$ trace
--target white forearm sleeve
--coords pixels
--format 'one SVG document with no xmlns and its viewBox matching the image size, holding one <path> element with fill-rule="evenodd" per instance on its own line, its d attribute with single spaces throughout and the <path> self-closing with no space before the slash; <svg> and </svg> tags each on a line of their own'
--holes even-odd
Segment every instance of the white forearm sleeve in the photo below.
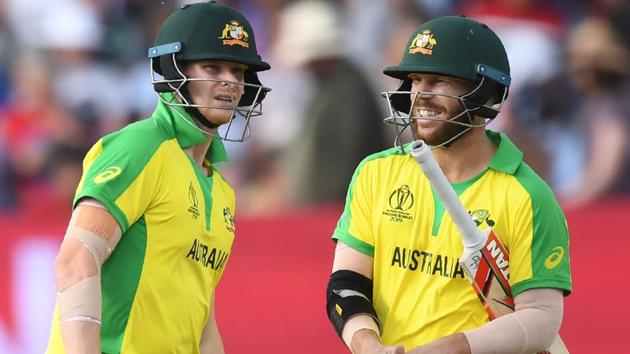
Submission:
<svg viewBox="0 0 630 354">
<path fill-rule="evenodd" d="M 496 319 L 475 330 L 464 332 L 470 346 L 472 354 L 517 354 L 521 353 L 528 354 L 535 353 L 547 349 L 552 343 L 560 328 L 563 315 L 563 295 L 560 289 L 541 288 L 526 290 L 515 297 L 515 312 L 509 314 Z"/>
</svg>

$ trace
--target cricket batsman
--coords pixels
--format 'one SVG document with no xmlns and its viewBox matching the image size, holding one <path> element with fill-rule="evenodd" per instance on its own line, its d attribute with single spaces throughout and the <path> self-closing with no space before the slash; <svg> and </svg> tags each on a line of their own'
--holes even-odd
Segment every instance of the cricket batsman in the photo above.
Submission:
<svg viewBox="0 0 630 354">
<path fill-rule="evenodd" d="M 462 16 L 447 16 L 433 19 L 419 26 L 410 36 L 399 64 L 385 69 L 384 74 L 402 80 L 399 89 L 384 93 L 392 113 L 384 120 L 398 128 L 396 147 L 366 157 L 357 167 L 348 189 L 346 204 L 333 235 L 336 246 L 332 273 L 327 287 L 327 314 L 337 333 L 353 353 L 473 353 L 537 353 L 549 347 L 558 333 L 562 322 L 564 297 L 571 293 L 568 229 L 565 217 L 548 185 L 523 161 L 523 154 L 505 134 L 486 129 L 486 125 L 496 117 L 508 95 L 510 69 L 505 49 L 499 37 L 486 25 Z M 476 225 L 481 229 L 492 227 L 509 253 L 509 283 L 513 297 L 513 304 L 506 300 L 505 305 L 515 311 L 492 320 L 458 263 L 463 249 L 460 234 L 428 180 L 411 155 L 409 137 L 424 141 L 431 149 L 436 161 Z"/>
<path fill-rule="evenodd" d="M 93 146 L 84 159 L 83 175 L 76 192 L 73 212 L 55 263 L 57 301 L 47 354 L 110 353 L 140 354 L 155 353 L 223 353 L 224 349 L 215 318 L 214 305 L 215 289 L 225 269 L 235 236 L 234 215 L 235 193 L 216 167 L 216 163 L 228 161 L 222 140 L 241 141 L 249 134 L 249 118 L 261 114 L 260 103 L 269 89 L 262 86 L 256 74 L 271 67 L 258 56 L 253 30 L 245 17 L 234 9 L 213 1 L 183 6 L 168 17 L 161 27 L 154 46 L 147 51 L 151 63 L 152 83 L 159 96 L 159 102 L 152 116 L 104 137 Z"/>
</svg>

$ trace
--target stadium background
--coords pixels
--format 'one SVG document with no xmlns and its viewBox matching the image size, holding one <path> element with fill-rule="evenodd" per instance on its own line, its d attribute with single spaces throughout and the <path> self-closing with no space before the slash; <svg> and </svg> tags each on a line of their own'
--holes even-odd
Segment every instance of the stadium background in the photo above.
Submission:
<svg viewBox="0 0 630 354">
<path fill-rule="evenodd" d="M 471 1 L 395 0 L 336 0 L 340 21 L 332 28 L 345 42 L 341 54 L 357 65 L 376 92 L 396 87 L 379 72 L 384 66 L 397 61 L 411 28 L 434 15 L 463 13 L 488 23 L 505 40 L 513 69 L 514 84 L 507 107 L 491 128 L 508 132 L 523 146 L 529 163 L 551 183 L 566 211 L 570 229 L 574 293 L 568 298 L 561 335 L 573 353 L 624 353 L 624 321 L 630 314 L 626 299 L 629 288 L 622 275 L 630 264 L 625 254 L 630 245 L 627 230 L 630 207 L 630 155 L 626 140 L 630 130 L 628 69 L 628 6 L 625 1 L 605 0 L 592 1 L 480 0 Z M 150 87 L 146 51 L 161 21 L 184 1 L 133 0 L 5 0 L 0 3 L 0 353 L 27 354 L 44 352 L 55 295 L 52 265 L 70 213 L 70 199 L 80 173 L 82 154 L 98 137 L 151 113 L 157 100 Z M 284 34 L 281 24 L 285 8 L 295 1 L 262 0 L 258 1 L 225 1 L 241 9 L 252 20 L 260 52 L 274 67 L 260 77 L 273 90 L 265 102 L 263 118 L 255 122 L 252 139 L 242 145 L 227 145 L 233 163 L 222 167 L 237 191 L 237 236 L 227 270 L 217 292 L 217 317 L 228 353 L 341 353 L 345 351 L 325 318 L 324 295 L 334 247 L 329 238 L 342 207 L 342 200 L 300 200 L 290 186 L 295 176 L 284 153 L 305 132 L 308 101 L 319 92 L 309 72 L 277 44 Z M 341 164 L 331 155 L 330 164 Z"/>
</svg>

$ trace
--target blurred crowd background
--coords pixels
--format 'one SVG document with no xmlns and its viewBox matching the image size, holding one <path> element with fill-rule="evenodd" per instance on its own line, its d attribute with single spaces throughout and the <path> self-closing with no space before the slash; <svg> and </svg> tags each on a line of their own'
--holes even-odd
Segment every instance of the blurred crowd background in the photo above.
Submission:
<svg viewBox="0 0 630 354">
<path fill-rule="evenodd" d="M 347 0 L 334 1 L 234 0 L 225 2 L 242 11 L 253 25 L 259 52 L 273 67 L 260 75 L 262 82 L 273 89 L 263 103 L 264 116 L 254 118 L 251 138 L 244 143 L 227 143 L 232 162 L 221 167 L 238 193 L 239 215 L 268 215 L 307 205 L 342 202 L 354 168 L 365 155 L 393 146 L 394 134 L 382 121 L 388 108 L 379 92 L 396 89 L 398 83 L 382 74 L 383 67 L 399 62 L 411 31 L 424 21 L 439 15 L 463 14 L 488 24 L 503 40 L 510 59 L 513 81 L 507 106 L 489 127 L 507 132 L 525 152 L 526 161 L 549 182 L 566 209 L 583 206 L 599 199 L 630 194 L 630 79 L 630 6 L 626 0 Z M 97 139 L 129 123 L 150 116 L 158 100 L 150 84 L 149 64 L 146 54 L 163 20 L 175 9 L 188 1 L 154 0 L 3 0 L 0 4 L 0 214 L 22 209 L 68 208 L 80 176 L 82 157 Z"/>
<path fill-rule="evenodd" d="M 262 352 L 332 353 L 345 351 L 324 317 L 324 293 L 334 246 L 329 240 L 354 169 L 364 156 L 394 145 L 394 130 L 381 122 L 389 110 L 379 92 L 396 89 L 399 83 L 381 74 L 384 67 L 399 62 L 411 32 L 424 21 L 439 15 L 464 14 L 487 24 L 501 36 L 510 58 L 513 79 L 507 104 L 489 128 L 506 132 L 525 151 L 525 159 L 552 187 L 567 212 L 571 233 L 575 293 L 568 298 L 562 336 L 576 353 L 620 352 L 624 336 L 623 291 L 613 291 L 609 300 L 590 307 L 602 289 L 618 289 L 629 263 L 625 253 L 628 237 L 623 225 L 630 209 L 630 20 L 630 3 L 626 0 L 353 0 L 322 1 L 261 0 L 225 0 L 243 12 L 253 25 L 259 51 L 273 69 L 260 74 L 261 81 L 272 89 L 263 103 L 264 116 L 254 118 L 251 138 L 244 143 L 226 143 L 231 162 L 220 167 L 236 190 L 240 229 L 218 299 L 218 315 L 226 345 L 233 353 L 250 353 L 252 344 Z M 0 353 L 41 353 L 46 344 L 55 292 L 52 264 L 71 210 L 71 201 L 82 171 L 82 157 L 100 137 L 152 114 L 158 99 L 151 86 L 147 51 L 165 17 L 188 1 L 161 0 L 0 0 L 0 270 Z M 283 279 L 294 279 L 292 292 L 269 291 L 284 286 Z M 593 327 L 591 318 L 602 318 L 602 325 Z"/>
</svg>

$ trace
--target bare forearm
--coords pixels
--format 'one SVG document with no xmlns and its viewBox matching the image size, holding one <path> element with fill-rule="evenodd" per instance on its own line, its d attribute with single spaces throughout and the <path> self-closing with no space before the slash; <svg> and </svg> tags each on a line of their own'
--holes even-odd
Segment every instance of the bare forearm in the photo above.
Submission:
<svg viewBox="0 0 630 354">
<path fill-rule="evenodd" d="M 380 345 L 380 340 L 377 334 L 373 331 L 369 329 L 361 329 L 354 333 L 351 339 L 350 346 L 353 353 L 363 353 L 364 349 L 370 347 Z"/>
<path fill-rule="evenodd" d="M 84 321 L 72 321 L 61 324 L 61 331 L 65 349 L 67 354 L 101 354 L 100 335 L 100 325 L 96 323 Z"/>
<path fill-rule="evenodd" d="M 345 344 L 349 347 L 351 347 L 351 343 L 355 333 L 363 329 L 370 329 L 375 333 L 379 333 L 378 325 L 373 318 L 368 315 L 361 314 L 353 317 L 348 320 L 343 328 L 342 334 L 342 338 Z"/>
<path fill-rule="evenodd" d="M 409 352 L 411 354 L 471 354 L 471 349 L 466 336 L 462 333 L 456 333 L 437 340 L 429 344 L 415 349 Z"/>
<path fill-rule="evenodd" d="M 352 337 L 350 347 L 353 354 L 404 354 L 404 347 L 400 345 L 390 346 L 381 345 L 380 339 L 377 333 L 370 329 L 359 329 Z"/>
<path fill-rule="evenodd" d="M 201 354 L 224 354 L 225 352 L 222 340 L 215 316 L 214 299 L 212 300 L 211 311 L 208 320 L 202 334 L 200 349 Z"/>
<path fill-rule="evenodd" d="M 225 353 L 223 345 L 221 340 L 220 339 L 217 341 L 213 342 L 209 342 L 201 345 L 200 349 L 200 353 L 203 354 L 223 354 Z"/>
<path fill-rule="evenodd" d="M 219 332 L 215 324 L 215 328 L 212 332 L 211 335 L 206 337 L 202 338 L 202 342 L 200 346 L 200 354 L 224 354 L 225 352 L 221 337 Z"/>
</svg>

